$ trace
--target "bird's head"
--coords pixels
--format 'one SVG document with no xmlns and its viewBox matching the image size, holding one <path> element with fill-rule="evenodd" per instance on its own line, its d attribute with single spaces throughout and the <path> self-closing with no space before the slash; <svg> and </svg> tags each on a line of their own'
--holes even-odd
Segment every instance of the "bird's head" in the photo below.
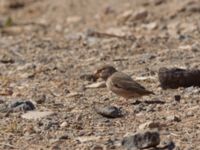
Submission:
<svg viewBox="0 0 200 150">
<path fill-rule="evenodd" d="M 105 65 L 101 67 L 95 71 L 95 77 L 97 78 L 101 78 L 106 81 L 113 73 L 117 72 L 117 71 L 113 66 L 107 65 Z"/>
</svg>

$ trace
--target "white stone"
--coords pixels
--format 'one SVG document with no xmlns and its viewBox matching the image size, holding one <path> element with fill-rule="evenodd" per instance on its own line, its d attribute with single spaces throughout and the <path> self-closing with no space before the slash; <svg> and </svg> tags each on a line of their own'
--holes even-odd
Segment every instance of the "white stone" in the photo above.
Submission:
<svg viewBox="0 0 200 150">
<path fill-rule="evenodd" d="M 99 82 L 91 84 L 86 86 L 86 88 L 99 88 L 106 87 L 106 85 L 104 81 L 100 82 Z"/>
<path fill-rule="evenodd" d="M 28 112 L 24 114 L 23 113 L 21 117 L 25 119 L 34 120 L 40 119 L 54 114 L 54 112 L 50 111 L 28 111 Z"/>
</svg>

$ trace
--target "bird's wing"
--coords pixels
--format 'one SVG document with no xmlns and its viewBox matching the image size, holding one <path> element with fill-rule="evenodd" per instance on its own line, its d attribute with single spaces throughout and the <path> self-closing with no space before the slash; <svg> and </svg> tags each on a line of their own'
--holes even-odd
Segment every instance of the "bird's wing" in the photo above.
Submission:
<svg viewBox="0 0 200 150">
<path fill-rule="evenodd" d="M 142 85 L 141 85 L 132 79 L 132 78 L 125 74 L 121 73 L 117 75 L 113 78 L 112 82 L 115 87 L 119 89 L 125 90 L 130 92 L 134 92 L 142 94 L 149 94 L 154 92 L 147 91 Z"/>
<path fill-rule="evenodd" d="M 145 89 L 144 87 L 135 81 L 129 76 L 123 73 L 119 72 L 118 72 L 116 73 L 115 73 L 113 78 L 113 82 L 117 83 L 118 82 L 123 86 L 130 85 L 128 86 L 133 86 L 138 88 Z M 124 84 L 126 85 L 123 85 Z"/>
</svg>

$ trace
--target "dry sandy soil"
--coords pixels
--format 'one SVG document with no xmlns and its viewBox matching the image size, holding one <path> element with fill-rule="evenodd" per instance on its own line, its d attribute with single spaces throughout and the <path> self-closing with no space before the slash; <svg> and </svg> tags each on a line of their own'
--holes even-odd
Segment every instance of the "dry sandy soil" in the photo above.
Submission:
<svg viewBox="0 0 200 150">
<path fill-rule="evenodd" d="M 53 111 L 53 114 L 36 120 L 21 118 L 25 112 L 18 110 L 10 112 L 0 109 L 0 145 L 1 149 L 78 149 L 82 150 L 97 149 L 97 145 L 105 149 L 123 149 L 118 142 L 123 139 L 125 134 L 138 131 L 140 125 L 149 121 L 155 121 L 161 124 L 159 130 L 161 137 L 161 142 L 171 140 L 176 144 L 175 150 L 200 150 L 200 120 L 199 99 L 200 89 L 196 87 L 163 90 L 160 86 L 157 75 L 159 68 L 164 67 L 170 68 L 175 67 L 199 69 L 200 57 L 200 21 L 200 2 L 195 0 L 78 0 L 0 0 L 0 102 L 1 108 L 15 100 L 30 100 L 34 102 L 38 111 Z M 110 64 L 131 76 L 148 89 L 154 91 L 155 95 L 139 98 L 141 102 L 148 101 L 149 103 L 132 104 L 133 99 L 122 105 L 123 98 L 108 92 L 106 88 L 86 88 L 87 85 L 93 84 L 93 81 L 84 80 L 83 75 L 92 74 L 101 64 Z M 114 105 L 121 108 L 125 113 L 123 117 L 112 119 L 106 118 L 96 113 L 94 109 L 94 104 Z M 181 95 L 180 102 L 175 101 L 174 95 Z"/>
</svg>

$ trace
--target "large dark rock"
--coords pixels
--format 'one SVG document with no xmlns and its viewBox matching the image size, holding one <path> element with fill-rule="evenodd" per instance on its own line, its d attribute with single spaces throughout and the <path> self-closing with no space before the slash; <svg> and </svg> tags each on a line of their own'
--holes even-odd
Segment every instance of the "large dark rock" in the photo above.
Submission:
<svg viewBox="0 0 200 150">
<path fill-rule="evenodd" d="M 164 89 L 170 88 L 174 89 L 180 87 L 198 86 L 200 87 L 200 78 L 199 80 L 200 74 L 200 70 L 186 70 L 178 68 L 166 69 L 168 68 L 160 68 L 159 71 L 158 75 L 161 87 Z"/>
<path fill-rule="evenodd" d="M 137 150 L 146 148 L 155 147 L 158 145 L 159 145 L 160 141 L 160 134 L 156 131 L 146 130 L 148 131 L 138 132 L 132 135 L 124 137 L 124 139 L 122 141 L 122 145 L 128 150 Z"/>
</svg>

